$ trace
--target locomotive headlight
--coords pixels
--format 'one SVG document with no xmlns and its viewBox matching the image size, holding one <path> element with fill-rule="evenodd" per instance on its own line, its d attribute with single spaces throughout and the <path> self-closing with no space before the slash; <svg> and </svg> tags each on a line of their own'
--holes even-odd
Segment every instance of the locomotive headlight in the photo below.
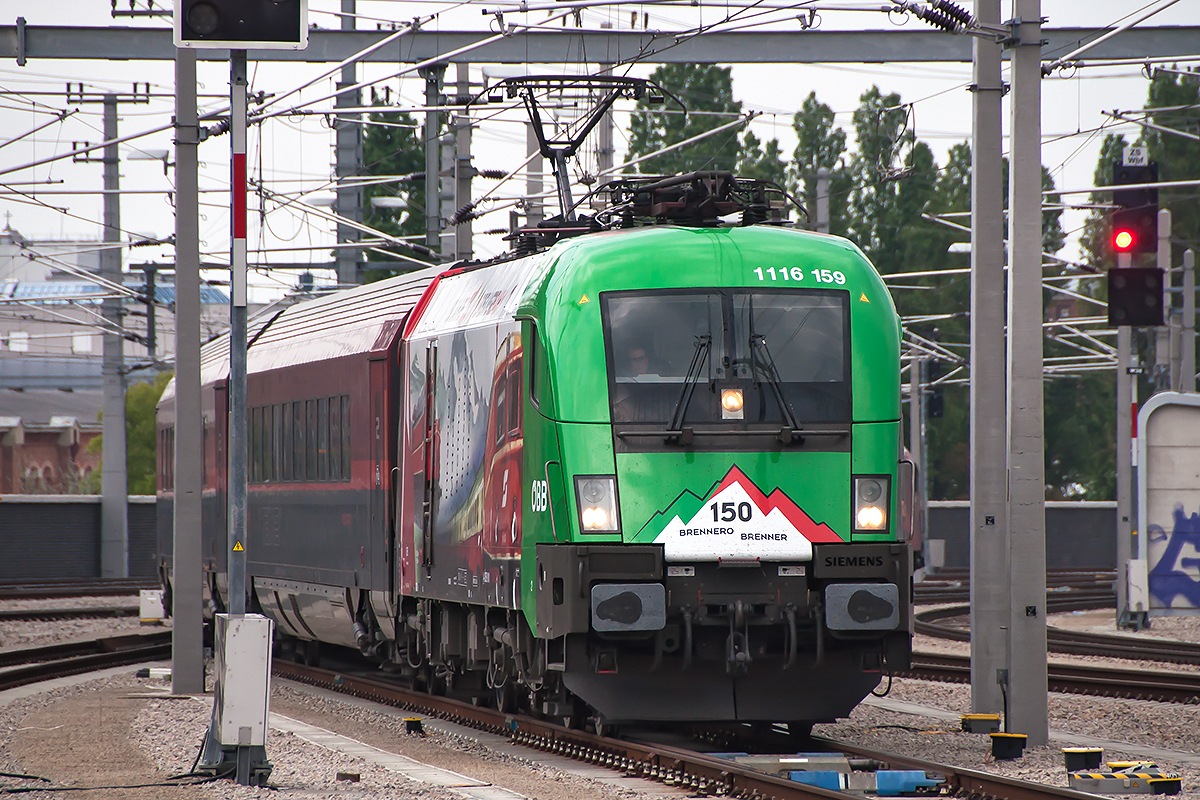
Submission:
<svg viewBox="0 0 1200 800">
<path fill-rule="evenodd" d="M 888 530 L 887 519 L 890 502 L 890 480 L 888 476 L 855 476 L 854 481 L 854 526 L 856 531 L 869 532 L 880 532 Z"/>
<path fill-rule="evenodd" d="M 575 476 L 575 485 L 578 511 L 581 529 L 588 533 L 620 533 L 620 527 L 614 476 L 595 475 Z"/>
<path fill-rule="evenodd" d="M 742 389 L 737 388 L 728 388 L 721 391 L 722 419 L 743 419 L 743 414 L 744 398 Z"/>
<path fill-rule="evenodd" d="M 864 506 L 858 510 L 857 519 L 858 527 L 862 529 L 875 530 L 883 527 L 885 517 L 882 509 L 876 506 Z"/>
</svg>

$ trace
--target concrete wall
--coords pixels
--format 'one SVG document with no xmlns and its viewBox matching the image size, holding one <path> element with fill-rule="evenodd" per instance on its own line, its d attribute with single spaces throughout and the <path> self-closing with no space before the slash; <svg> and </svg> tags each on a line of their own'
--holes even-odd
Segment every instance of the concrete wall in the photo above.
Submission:
<svg viewBox="0 0 1200 800">
<path fill-rule="evenodd" d="M 100 577 L 100 497 L 89 495 L 6 495 L 0 495 L 0 581 L 79 579 Z M 156 577 L 156 498 L 152 496 L 131 496 L 128 508 L 129 532 L 129 574 L 131 578 L 152 578 Z"/>
<path fill-rule="evenodd" d="M 95 496 L 0 495 L 0 580 L 75 578 L 99 577 L 100 519 L 100 498 Z M 1047 568 L 1115 569 L 1115 502 L 1047 502 Z M 929 538 L 945 541 L 945 567 L 969 567 L 969 504 L 964 501 L 934 502 L 929 505 Z M 155 497 L 130 497 L 130 577 L 154 577 L 156 573 Z"/>
<path fill-rule="evenodd" d="M 1046 565 L 1048 569 L 1074 568 L 1097 569 L 1116 569 L 1116 502 L 1046 502 Z M 930 501 L 928 513 L 928 539 L 945 541 L 945 567 L 969 568 L 969 503 L 965 501 Z"/>
</svg>

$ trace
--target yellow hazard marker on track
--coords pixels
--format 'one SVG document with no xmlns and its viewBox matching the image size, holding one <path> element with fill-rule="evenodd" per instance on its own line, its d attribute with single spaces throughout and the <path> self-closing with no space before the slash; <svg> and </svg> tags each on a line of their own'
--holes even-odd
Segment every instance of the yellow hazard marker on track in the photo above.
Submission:
<svg viewBox="0 0 1200 800">
<path fill-rule="evenodd" d="M 1126 794 L 1133 793 L 1174 795 L 1180 793 L 1182 781 L 1179 775 L 1166 772 L 1150 761 L 1134 761 L 1130 762 L 1108 762 L 1109 772 L 1086 770 L 1068 772 L 1068 783 L 1071 789 L 1100 794 Z"/>
<path fill-rule="evenodd" d="M 244 548 L 240 542 L 235 542 L 233 550 L 235 552 L 243 552 Z"/>
</svg>

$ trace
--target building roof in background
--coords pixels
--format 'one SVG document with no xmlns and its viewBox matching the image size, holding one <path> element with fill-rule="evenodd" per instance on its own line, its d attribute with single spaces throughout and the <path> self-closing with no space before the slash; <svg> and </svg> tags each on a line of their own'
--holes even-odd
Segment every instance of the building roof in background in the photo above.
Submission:
<svg viewBox="0 0 1200 800">
<path fill-rule="evenodd" d="M 83 281 L 50 281 L 42 282 L 20 281 L 6 281 L 0 285 L 0 299 L 28 302 L 53 302 L 86 301 L 98 302 L 105 294 L 99 285 Z M 229 300 L 227 295 L 219 290 L 210 286 L 202 286 L 200 302 L 204 305 L 228 304 Z M 161 303 L 172 305 L 175 301 L 175 289 L 171 285 L 159 285 L 155 287 L 156 300 Z M 144 283 L 126 284 L 127 287 L 139 291 L 144 290 Z"/>
<path fill-rule="evenodd" d="M 103 392 L 99 390 L 88 390 L 66 391 L 33 389 L 18 391 L 0 388 L 0 417 L 19 417 L 24 425 L 49 425 L 54 417 L 74 417 L 82 425 L 99 422 L 99 413 L 103 406 Z"/>
</svg>

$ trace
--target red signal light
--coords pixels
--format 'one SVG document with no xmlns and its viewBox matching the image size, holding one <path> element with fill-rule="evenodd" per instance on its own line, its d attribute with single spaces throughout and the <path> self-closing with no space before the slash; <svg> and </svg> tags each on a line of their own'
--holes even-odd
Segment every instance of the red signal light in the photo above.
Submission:
<svg viewBox="0 0 1200 800">
<path fill-rule="evenodd" d="M 1136 243 L 1136 238 L 1133 232 L 1127 229 L 1120 229 L 1113 232 L 1113 244 L 1115 249 L 1120 252 L 1127 252 L 1131 250 Z"/>
</svg>

